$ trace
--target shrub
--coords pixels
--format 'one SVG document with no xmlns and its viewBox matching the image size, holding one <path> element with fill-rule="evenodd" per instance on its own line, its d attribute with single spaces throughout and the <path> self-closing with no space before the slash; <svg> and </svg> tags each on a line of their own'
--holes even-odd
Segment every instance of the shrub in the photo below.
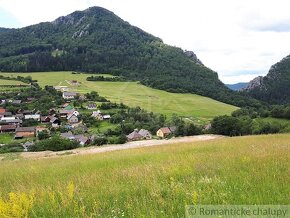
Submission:
<svg viewBox="0 0 290 218">
<path fill-rule="evenodd" d="M 60 136 L 54 136 L 54 137 L 40 141 L 39 142 L 34 145 L 36 146 L 31 147 L 31 151 L 41 151 L 48 150 L 55 151 L 68 150 L 73 149 L 78 147 L 79 145 L 76 141 L 72 141 L 68 139 L 61 138 Z"/>
</svg>

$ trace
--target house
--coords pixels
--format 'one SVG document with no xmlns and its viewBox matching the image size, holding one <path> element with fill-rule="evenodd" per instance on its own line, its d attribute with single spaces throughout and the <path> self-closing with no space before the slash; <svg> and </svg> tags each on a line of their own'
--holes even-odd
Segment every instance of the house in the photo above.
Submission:
<svg viewBox="0 0 290 218">
<path fill-rule="evenodd" d="M 157 132 L 156 135 L 162 138 L 163 138 L 175 132 L 176 131 L 176 127 L 162 127 L 164 128 L 160 128 Z"/>
<path fill-rule="evenodd" d="M 67 100 L 75 99 L 77 95 L 77 93 L 73 92 L 63 92 L 63 98 Z"/>
<path fill-rule="evenodd" d="M 104 115 L 103 118 L 105 120 L 111 119 L 111 116 L 109 115 Z"/>
<path fill-rule="evenodd" d="M 79 86 L 81 84 L 76 80 L 71 80 L 70 83 L 72 86 Z"/>
<path fill-rule="evenodd" d="M 27 152 L 30 147 L 34 146 L 34 142 L 27 142 L 29 141 L 26 142 L 23 144 L 22 145 L 24 149 L 25 152 Z"/>
<path fill-rule="evenodd" d="M 22 125 L 22 120 L 18 119 L 7 119 L 9 120 L 4 120 L 2 121 L 1 119 L 1 123 L 4 124 L 17 125 L 18 127 L 21 123 Z"/>
<path fill-rule="evenodd" d="M 138 133 L 138 130 L 134 130 L 133 132 L 126 136 L 128 140 L 128 141 L 132 141 L 141 140 L 143 139 L 143 136 Z"/>
<path fill-rule="evenodd" d="M 65 132 L 67 133 L 62 133 L 59 135 L 63 138 L 70 139 L 70 140 L 74 140 L 74 134 L 73 136 L 72 132 Z"/>
<path fill-rule="evenodd" d="M 89 137 L 82 135 L 84 134 L 77 135 L 73 135 L 72 132 L 68 132 L 66 133 L 61 133 L 61 137 L 64 138 L 71 140 L 75 140 L 76 141 L 81 145 L 83 146 L 89 144 L 91 141 Z"/>
<path fill-rule="evenodd" d="M 11 117 L 12 115 L 12 113 L 7 111 L 3 113 L 0 113 L 0 117 Z"/>
<path fill-rule="evenodd" d="M 7 109 L 1 108 L 0 109 L 0 114 L 5 114 L 6 110 Z"/>
<path fill-rule="evenodd" d="M 74 113 L 70 114 L 69 114 L 67 118 L 69 124 L 70 123 L 71 124 L 78 123 L 79 120 L 78 119 L 77 115 Z"/>
<path fill-rule="evenodd" d="M 50 108 L 48 114 L 50 115 L 54 115 L 57 111 L 55 108 L 51 108 L 51 110 Z"/>
<path fill-rule="evenodd" d="M 65 108 L 71 104 L 69 103 L 65 103 L 60 107 Z"/>
<path fill-rule="evenodd" d="M 81 134 L 82 135 L 76 135 L 75 134 L 74 139 L 79 142 L 79 144 L 83 146 L 86 145 L 90 144 L 91 141 L 90 138 Z"/>
<path fill-rule="evenodd" d="M 24 119 L 24 114 L 20 113 L 19 113 L 14 116 L 18 119 L 22 119 L 20 120 Z"/>
<path fill-rule="evenodd" d="M 15 117 L 1 117 L 1 121 L 5 121 L 4 122 L 11 120 L 15 120 L 17 118 Z"/>
<path fill-rule="evenodd" d="M 69 91 L 69 88 L 66 86 L 54 86 L 54 89 L 58 91 L 65 92 Z"/>
<path fill-rule="evenodd" d="M 139 134 L 145 139 L 151 139 L 152 137 L 152 135 L 148 130 L 142 129 L 137 133 Z"/>
<path fill-rule="evenodd" d="M 41 119 L 41 123 L 49 123 L 51 119 L 50 120 L 50 116 L 41 116 L 40 121 Z"/>
<path fill-rule="evenodd" d="M 103 118 L 102 114 L 100 110 L 96 111 L 93 111 L 92 115 L 90 115 L 98 120 L 103 120 Z"/>
<path fill-rule="evenodd" d="M 34 101 L 36 99 L 32 97 L 28 97 L 26 100 L 26 103 L 30 103 Z"/>
<path fill-rule="evenodd" d="M 52 127 L 57 128 L 58 128 L 61 123 L 59 119 L 60 118 L 54 117 L 56 116 L 51 116 L 50 118 L 50 122 L 52 125 Z"/>
<path fill-rule="evenodd" d="M 34 109 L 33 111 L 20 109 L 17 111 L 18 114 L 29 115 L 33 114 Z"/>
<path fill-rule="evenodd" d="M 95 103 L 91 103 L 87 105 L 87 109 L 90 110 L 94 110 L 98 107 L 97 106 Z"/>
<path fill-rule="evenodd" d="M 11 103 L 15 105 L 17 105 L 21 104 L 22 101 L 20 100 L 13 100 Z"/>
<path fill-rule="evenodd" d="M 5 111 L 7 112 L 4 113 L 4 117 L 9 117 L 10 116 L 11 117 L 12 116 L 12 112 Z"/>
<path fill-rule="evenodd" d="M 63 110 L 65 109 L 59 111 L 59 113 L 60 117 L 63 118 L 67 118 L 68 114 L 72 114 L 74 111 L 74 109 L 70 110 Z"/>
<path fill-rule="evenodd" d="M 28 119 L 32 119 L 38 121 L 40 121 L 40 116 L 41 118 L 40 114 L 34 114 L 32 115 L 24 115 L 24 119 L 27 120 Z"/>
<path fill-rule="evenodd" d="M 36 128 L 34 127 L 18 127 L 15 132 L 16 133 L 15 135 L 15 139 L 17 139 L 29 137 L 35 137 L 36 133 Z"/>
<path fill-rule="evenodd" d="M 13 124 L 11 125 L 0 125 L 0 133 L 11 132 L 15 132 L 15 131 L 17 127 L 17 126 Z"/>
</svg>

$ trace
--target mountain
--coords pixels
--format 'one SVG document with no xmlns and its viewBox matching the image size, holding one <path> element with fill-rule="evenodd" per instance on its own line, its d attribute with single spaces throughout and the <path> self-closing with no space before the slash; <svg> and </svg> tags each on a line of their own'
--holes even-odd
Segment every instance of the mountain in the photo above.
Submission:
<svg viewBox="0 0 290 218">
<path fill-rule="evenodd" d="M 255 98 L 271 104 L 290 104 L 290 55 L 289 55 L 271 67 L 268 74 L 264 77 L 260 76 L 251 81 L 244 90 L 244 92 Z"/>
<path fill-rule="evenodd" d="M 3 28 L 0 27 L 0 32 L 6 32 L 10 30 L 11 29 Z"/>
<path fill-rule="evenodd" d="M 247 83 L 237 83 L 235 84 L 226 84 L 227 87 L 232 90 L 237 91 L 238 91 L 244 88 L 249 84 Z"/>
<path fill-rule="evenodd" d="M 59 18 L 52 22 L 47 22 L 34 25 L 19 29 L 14 29 L 0 32 L 0 71 L 24 72 L 43 71 L 70 71 L 68 70 L 87 72 L 106 73 L 110 72 L 114 75 L 119 75 L 132 80 L 138 81 L 147 86 L 172 92 L 187 93 L 194 93 L 212 98 L 223 102 L 241 106 L 249 104 L 256 104 L 257 102 L 249 99 L 228 89 L 219 79 L 217 73 L 206 67 L 202 63 L 193 52 L 170 46 L 163 43 L 162 40 L 136 27 L 132 26 L 111 12 L 101 7 L 91 7 L 86 10 L 73 12 L 73 13 Z"/>
</svg>

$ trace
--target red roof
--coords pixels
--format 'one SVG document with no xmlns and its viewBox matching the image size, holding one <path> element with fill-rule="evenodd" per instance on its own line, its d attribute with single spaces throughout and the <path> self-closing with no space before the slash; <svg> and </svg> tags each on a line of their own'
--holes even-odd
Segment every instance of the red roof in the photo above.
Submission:
<svg viewBox="0 0 290 218">
<path fill-rule="evenodd" d="M 0 112 L 1 114 L 6 112 L 6 109 L 2 108 L 0 108 Z"/>
<path fill-rule="evenodd" d="M 164 128 L 160 128 L 160 129 L 163 133 L 164 134 L 170 134 L 171 132 L 171 130 L 167 127 L 162 127 Z"/>
<path fill-rule="evenodd" d="M 4 131 L 7 130 L 15 130 L 17 128 L 16 125 L 2 125 L 4 126 L 0 126 L 0 130 Z"/>
</svg>

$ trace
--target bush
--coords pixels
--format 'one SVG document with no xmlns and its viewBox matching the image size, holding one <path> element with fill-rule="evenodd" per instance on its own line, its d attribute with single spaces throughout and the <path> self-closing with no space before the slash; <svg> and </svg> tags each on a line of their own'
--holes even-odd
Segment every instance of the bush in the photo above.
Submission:
<svg viewBox="0 0 290 218">
<path fill-rule="evenodd" d="M 0 153 L 18 152 L 23 152 L 24 148 L 23 147 L 20 143 L 11 143 L 0 147 Z"/>
<path fill-rule="evenodd" d="M 47 150 L 54 151 L 68 150 L 76 148 L 79 146 L 78 142 L 67 139 L 62 138 L 59 136 L 54 136 L 54 137 L 40 141 L 33 146 L 30 150 L 33 151 L 43 151 Z"/>
<path fill-rule="evenodd" d="M 108 143 L 108 142 L 107 138 L 103 137 L 96 137 L 93 142 L 93 146 L 94 145 L 100 146 Z"/>
<path fill-rule="evenodd" d="M 39 140 L 43 140 L 49 138 L 50 136 L 47 130 L 45 130 L 43 131 L 38 133 L 38 138 Z"/>
<path fill-rule="evenodd" d="M 212 124 L 212 132 L 216 134 L 226 135 L 230 136 L 234 136 L 241 135 L 241 129 L 239 119 L 235 117 L 227 116 L 221 116 L 214 118 L 211 124 Z"/>
</svg>

